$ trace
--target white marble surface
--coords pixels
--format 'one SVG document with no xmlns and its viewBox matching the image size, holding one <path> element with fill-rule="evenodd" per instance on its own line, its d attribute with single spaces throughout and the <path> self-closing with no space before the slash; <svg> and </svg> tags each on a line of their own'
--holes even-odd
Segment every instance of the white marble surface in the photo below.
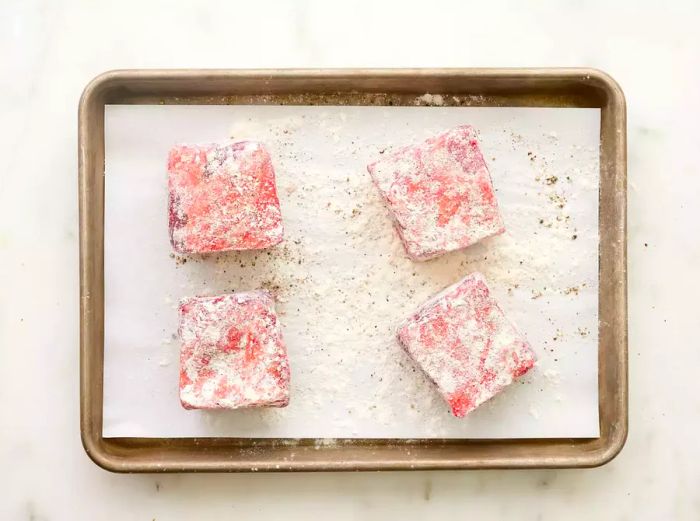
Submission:
<svg viewBox="0 0 700 521">
<path fill-rule="evenodd" d="M 0 425 L 0 520 L 166 520 L 249 518 L 305 519 L 312 515 L 332 515 L 334 519 L 431 518 L 457 512 L 479 519 L 589 519 L 592 512 L 600 519 L 700 519 L 700 391 L 696 296 L 700 291 L 700 212 L 700 165 L 696 129 L 700 114 L 699 37 L 695 27 L 700 16 L 698 2 L 657 3 L 629 2 L 627 7 L 607 7 L 605 2 L 524 3 L 515 1 L 476 7 L 464 2 L 399 3 L 357 2 L 231 2 L 64 2 L 5 0 L 0 6 L 0 155 L 6 163 L 0 172 L 0 396 L 4 411 Z M 550 65 L 593 65 L 613 74 L 626 92 L 629 111 L 630 436 L 621 456 L 603 468 L 584 471 L 523 471 L 286 475 L 113 475 L 99 469 L 83 453 L 78 434 L 78 298 L 76 105 L 83 85 L 94 75 L 106 69 L 127 67 L 434 66 L 545 66 Z"/>
</svg>

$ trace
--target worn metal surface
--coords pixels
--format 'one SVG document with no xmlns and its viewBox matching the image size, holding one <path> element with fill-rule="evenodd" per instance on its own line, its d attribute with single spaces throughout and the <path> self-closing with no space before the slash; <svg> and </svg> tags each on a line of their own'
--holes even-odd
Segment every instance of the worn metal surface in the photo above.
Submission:
<svg viewBox="0 0 700 521">
<path fill-rule="evenodd" d="M 130 70 L 109 72 L 95 78 L 84 90 L 79 109 L 80 296 L 80 366 L 81 436 L 86 452 L 100 467 L 117 472 L 281 471 L 592 467 L 608 462 L 623 448 L 627 433 L 627 284 L 626 261 L 626 112 L 624 96 L 616 82 L 600 71 L 589 69 L 356 69 L 348 70 Z M 102 438 L 104 331 L 104 104 L 223 104 L 244 103 L 279 104 L 412 105 L 414 98 L 425 93 L 456 95 L 464 106 L 601 107 L 599 246 L 599 396 L 600 437 L 594 439 L 430 440 L 338 440 L 320 444 L 314 439 L 181 438 Z"/>
</svg>

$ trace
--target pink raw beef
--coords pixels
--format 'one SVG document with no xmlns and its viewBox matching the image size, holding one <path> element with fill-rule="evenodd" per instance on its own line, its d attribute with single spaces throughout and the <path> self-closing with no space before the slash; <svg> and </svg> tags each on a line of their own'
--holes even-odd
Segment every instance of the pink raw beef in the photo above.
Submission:
<svg viewBox="0 0 700 521">
<path fill-rule="evenodd" d="M 267 406 L 284 407 L 289 403 L 289 385 L 290 373 L 287 355 L 274 307 L 274 299 L 268 291 L 261 290 L 211 297 L 191 297 L 182 299 L 179 308 L 179 334 L 181 342 L 180 369 L 180 400 L 185 409 L 230 409 Z"/>
<path fill-rule="evenodd" d="M 175 251 L 182 253 L 201 253 L 234 250 L 264 249 L 279 243 L 283 240 L 283 227 L 280 207 L 275 184 L 275 175 L 270 156 L 261 144 L 249 140 L 222 144 L 188 145 L 178 145 L 171 150 L 168 161 L 169 183 L 169 226 L 171 243 Z"/>
<path fill-rule="evenodd" d="M 535 365 L 535 355 L 527 341 L 509 321 L 490 294 L 483 275 L 479 273 L 472 273 L 432 298 L 402 324 L 398 331 L 398 339 L 402 346 L 435 384 L 456 417 L 462 417 L 495 395 Z"/>
<path fill-rule="evenodd" d="M 395 226 L 409 256 L 414 260 L 426 260 L 448 252 L 469 246 L 485 238 L 505 231 L 496 200 L 489 172 L 480 150 L 475 130 L 470 126 L 460 126 L 430 139 L 419 145 L 405 147 L 368 166 L 368 170 L 380 192 L 394 220 Z"/>
</svg>

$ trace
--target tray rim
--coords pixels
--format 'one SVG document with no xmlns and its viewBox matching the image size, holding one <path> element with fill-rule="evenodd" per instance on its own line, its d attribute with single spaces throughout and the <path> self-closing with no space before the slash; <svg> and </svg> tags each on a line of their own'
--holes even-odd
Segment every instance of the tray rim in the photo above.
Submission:
<svg viewBox="0 0 700 521">
<path fill-rule="evenodd" d="M 114 70 L 96 76 L 85 88 L 79 102 L 78 121 L 80 240 L 80 435 L 86 453 L 102 469 L 119 472 L 282 471 L 447 469 L 528 468 L 582 468 L 602 465 L 615 458 L 626 442 L 628 427 L 626 217 L 626 103 L 622 90 L 612 77 L 600 70 L 588 68 L 445 68 L 437 69 L 144 69 Z M 257 89 L 272 91 L 274 95 L 291 92 L 305 92 L 310 87 L 317 92 L 369 93 L 394 92 L 417 95 L 426 93 L 425 85 L 450 85 L 461 88 L 464 82 L 472 84 L 475 94 L 533 95 L 539 92 L 547 96 L 564 87 L 596 99 L 601 109 L 600 267 L 599 314 L 599 402 L 601 437 L 590 439 L 429 440 L 425 446 L 418 440 L 341 440 L 329 445 L 295 444 L 276 444 L 274 440 L 251 445 L 238 438 L 103 438 L 102 433 L 102 390 L 104 339 L 104 248 L 104 105 L 129 98 L 133 104 L 160 97 L 177 102 L 177 92 L 187 92 L 201 104 L 224 99 L 228 90 L 240 84 L 245 92 L 264 94 Z"/>
</svg>

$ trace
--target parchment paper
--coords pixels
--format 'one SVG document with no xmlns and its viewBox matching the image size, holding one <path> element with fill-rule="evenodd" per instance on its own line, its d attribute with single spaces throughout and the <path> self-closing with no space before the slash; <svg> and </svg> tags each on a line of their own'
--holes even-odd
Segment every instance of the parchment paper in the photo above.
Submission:
<svg viewBox="0 0 700 521">
<path fill-rule="evenodd" d="M 598 437 L 597 352 L 599 109 L 426 107 L 110 106 L 106 107 L 104 436 L 176 437 L 180 436 L 456 438 Z M 449 127 L 469 123 L 479 130 L 481 147 L 490 169 L 508 232 L 470 248 L 422 264 L 407 259 L 365 166 L 390 148 L 418 142 Z M 217 412 L 185 411 L 178 400 L 177 300 L 183 296 L 215 294 L 263 287 L 274 289 L 292 369 L 291 403 L 287 408 Z M 166 163 L 169 148 L 176 143 L 221 141 L 231 137 L 261 140 L 272 153 L 286 230 L 285 243 L 269 251 L 183 257 L 173 255 L 168 241 Z M 395 342 L 395 326 L 434 293 L 476 269 L 484 273 L 504 310 L 533 345 L 540 361 L 534 370 L 464 419 L 453 419 L 441 397 Z M 427 96 L 428 101 L 442 104 L 440 96 Z"/>
</svg>

